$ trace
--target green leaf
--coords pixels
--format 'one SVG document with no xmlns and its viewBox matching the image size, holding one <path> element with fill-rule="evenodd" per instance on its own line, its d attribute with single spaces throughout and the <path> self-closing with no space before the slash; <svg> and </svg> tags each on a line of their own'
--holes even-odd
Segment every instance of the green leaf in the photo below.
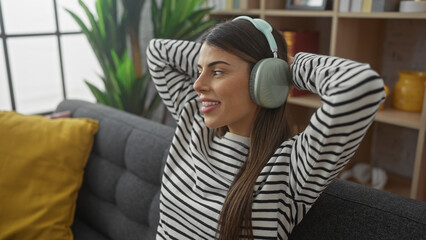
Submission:
<svg viewBox="0 0 426 240">
<path fill-rule="evenodd" d="M 106 36 L 105 27 L 104 16 L 103 14 L 104 10 L 104 6 L 100 6 L 103 5 L 101 4 L 106 2 L 102 1 L 96 1 L 96 6 L 98 17 L 98 23 L 100 31 L 101 36 L 104 37 Z"/>
<path fill-rule="evenodd" d="M 213 25 L 217 22 L 216 21 L 215 19 L 211 19 L 203 23 L 192 29 L 191 30 L 191 31 L 186 33 L 185 36 L 185 40 L 195 40 L 199 37 Z"/>
<path fill-rule="evenodd" d="M 94 96 L 96 98 L 97 102 L 106 105 L 110 105 L 108 98 L 105 93 L 100 90 L 95 86 L 86 80 L 85 81 L 86 85 L 87 85 Z"/>
<path fill-rule="evenodd" d="M 100 35 L 100 30 L 96 21 L 93 15 L 88 8 L 84 3 L 82 0 L 79 0 L 79 2 L 81 6 L 84 10 L 88 18 L 92 28 L 92 30 L 94 33 L 92 36 L 95 38 L 93 39 L 97 44 L 101 44 L 100 38 L 101 34 Z"/>
<path fill-rule="evenodd" d="M 193 40 L 211 27 L 216 22 L 213 20 L 209 20 L 205 21 L 203 20 L 213 8 L 203 8 L 204 0 L 192 0 L 180 1 L 178 5 L 176 0 L 164 0 L 159 10 L 155 2 L 155 0 L 152 0 L 152 16 L 154 28 L 154 38 L 167 38 L 174 39 Z"/>
<path fill-rule="evenodd" d="M 151 0 L 151 17 L 153 25 L 153 35 L 158 37 L 159 35 L 159 16 L 159 10 L 157 5 L 156 0 Z"/>
<path fill-rule="evenodd" d="M 160 18 L 161 18 L 160 22 L 161 26 L 160 31 L 164 31 L 167 27 L 167 23 L 171 24 L 170 23 L 170 21 L 168 21 L 168 18 L 169 14 L 172 14 L 171 3 L 172 0 L 163 0 L 162 5 L 161 13 Z"/>
<path fill-rule="evenodd" d="M 188 17 L 187 19 L 191 21 L 191 22 L 195 24 L 195 23 L 199 23 L 205 16 L 209 14 L 209 12 L 213 9 L 211 8 L 207 8 L 205 9 L 201 9 L 194 12 L 189 16 Z"/>
</svg>

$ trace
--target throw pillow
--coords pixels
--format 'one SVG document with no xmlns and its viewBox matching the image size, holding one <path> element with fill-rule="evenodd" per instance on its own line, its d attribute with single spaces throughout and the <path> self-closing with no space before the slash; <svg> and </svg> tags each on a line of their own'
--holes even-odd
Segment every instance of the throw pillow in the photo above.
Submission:
<svg viewBox="0 0 426 240">
<path fill-rule="evenodd" d="M 66 118 L 62 119 L 48 119 L 42 116 L 27 116 L 12 112 L 0 111 L 0 239 L 4 240 L 17 239 L 23 240 L 46 239 L 57 239 L 72 240 L 73 236 L 70 227 L 73 222 L 77 195 L 82 183 L 84 168 L 93 146 L 94 136 L 98 129 L 98 122 L 94 120 Z"/>
</svg>

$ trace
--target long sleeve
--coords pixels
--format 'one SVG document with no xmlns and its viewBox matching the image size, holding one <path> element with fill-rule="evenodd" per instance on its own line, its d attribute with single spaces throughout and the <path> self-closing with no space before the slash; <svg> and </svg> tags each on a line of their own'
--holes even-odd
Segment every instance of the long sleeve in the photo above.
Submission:
<svg viewBox="0 0 426 240">
<path fill-rule="evenodd" d="M 356 151 L 374 118 L 380 104 L 384 99 L 383 81 L 376 72 L 372 70 L 368 64 L 364 64 L 341 58 L 301 53 L 295 57 L 292 67 L 294 84 L 298 87 L 316 93 L 321 97 L 323 105 L 313 115 L 307 128 L 294 140 L 290 159 L 289 180 L 290 192 L 296 202 L 300 201 L 308 205 L 312 204 L 327 185 L 339 172 Z"/>
<path fill-rule="evenodd" d="M 178 40 L 153 39 L 150 42 L 147 52 L 148 65 L 151 76 L 156 86 L 158 92 L 163 101 L 174 118 L 178 121 L 185 103 L 194 99 L 198 96 L 192 87 L 197 75 L 197 65 L 198 55 L 200 48 L 200 44 L 193 42 Z"/>
<path fill-rule="evenodd" d="M 373 119 L 384 96 L 383 83 L 379 76 L 368 65 L 338 58 L 302 53 L 296 55 L 292 68 L 295 86 L 320 94 L 324 105 L 313 115 L 307 128 L 301 133 L 285 141 L 278 148 L 258 176 L 253 194 L 252 217 L 252 226 L 254 239 L 287 239 L 293 228 L 303 217 L 328 183 L 333 179 L 355 152 Z M 220 212 L 235 174 L 250 152 L 250 139 L 227 132 L 223 137 L 214 136 L 213 132 L 204 124 L 204 119 L 198 108 L 197 96 L 192 84 L 196 78 L 196 66 L 200 45 L 192 42 L 169 40 L 152 40 L 147 51 L 149 68 L 153 79 L 160 94 L 173 116 L 178 120 L 175 134 L 165 166 L 160 197 L 160 217 L 157 239 L 215 239 Z"/>
</svg>

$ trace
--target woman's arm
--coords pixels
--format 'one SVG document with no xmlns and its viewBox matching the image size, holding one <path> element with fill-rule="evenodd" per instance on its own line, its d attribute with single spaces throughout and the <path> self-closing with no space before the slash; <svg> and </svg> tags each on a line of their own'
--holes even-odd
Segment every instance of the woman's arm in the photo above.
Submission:
<svg viewBox="0 0 426 240">
<path fill-rule="evenodd" d="M 354 154 L 366 132 L 373 120 L 380 104 L 385 98 L 383 82 L 379 75 L 368 65 L 341 58 L 302 53 L 296 55 L 292 68 L 294 84 L 299 88 L 308 90 L 321 96 L 323 106 L 312 115 L 308 126 L 296 139 L 292 148 L 289 175 L 289 184 L 296 201 L 304 202 L 309 204 L 313 203 L 327 185 L 340 171 Z"/>
<path fill-rule="evenodd" d="M 193 42 L 178 40 L 153 39 L 151 40 L 147 50 L 147 57 L 149 70 L 160 96 L 170 112 L 175 119 L 178 120 L 185 103 L 197 97 L 197 95 L 193 88 L 193 84 L 197 76 L 197 63 L 200 46 L 200 44 Z"/>
</svg>

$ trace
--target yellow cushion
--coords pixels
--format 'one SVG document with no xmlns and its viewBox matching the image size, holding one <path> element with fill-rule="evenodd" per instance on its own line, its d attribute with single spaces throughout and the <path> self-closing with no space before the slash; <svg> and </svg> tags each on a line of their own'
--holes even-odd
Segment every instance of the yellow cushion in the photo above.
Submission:
<svg viewBox="0 0 426 240">
<path fill-rule="evenodd" d="M 98 129 L 98 122 L 94 120 L 65 118 L 61 119 L 48 119 L 42 116 L 27 116 L 12 112 L 0 111 L 0 239 L 5 240 L 67 239 L 74 239 L 70 227 L 73 222 L 77 195 L 82 183 L 84 167 L 88 159 L 93 145 L 94 135 Z"/>
</svg>

